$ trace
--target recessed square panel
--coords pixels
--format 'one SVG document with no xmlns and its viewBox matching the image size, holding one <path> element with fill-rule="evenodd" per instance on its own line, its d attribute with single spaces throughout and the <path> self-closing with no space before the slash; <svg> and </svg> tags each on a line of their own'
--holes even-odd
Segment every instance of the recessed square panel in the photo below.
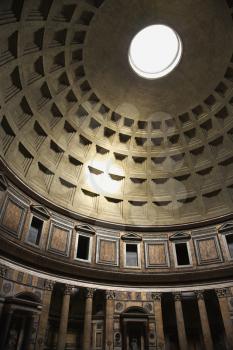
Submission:
<svg viewBox="0 0 233 350">
<path fill-rule="evenodd" d="M 6 229 L 8 233 L 14 235 L 18 237 L 22 231 L 23 226 L 25 221 L 26 211 L 26 206 L 24 206 L 22 202 L 17 200 L 17 198 L 15 198 L 8 196 L 10 197 L 7 197 L 3 207 L 3 210 L 1 216 L 1 226 L 5 229 Z"/>
<path fill-rule="evenodd" d="M 146 263 L 146 267 L 150 268 L 153 267 L 157 268 L 155 267 L 162 268 L 160 267 L 168 268 L 170 264 L 169 262 L 168 245 L 167 241 L 162 241 L 158 240 L 156 241 L 151 241 L 145 242 L 145 247 Z"/>
<path fill-rule="evenodd" d="M 222 262 L 222 257 L 219 244 L 217 237 L 218 236 L 214 236 L 210 237 L 195 238 L 194 242 L 197 255 L 198 264 L 209 264 Z"/>
<path fill-rule="evenodd" d="M 118 244 L 119 246 L 119 240 L 114 238 L 100 237 L 99 235 L 97 238 L 97 255 L 96 253 L 97 259 L 97 263 L 116 266 L 119 264 L 119 249 Z"/>
<path fill-rule="evenodd" d="M 52 252 L 58 254 L 65 256 L 68 256 L 69 254 L 72 229 L 57 223 L 52 222 L 50 228 L 49 235 L 49 239 L 47 249 Z"/>
</svg>

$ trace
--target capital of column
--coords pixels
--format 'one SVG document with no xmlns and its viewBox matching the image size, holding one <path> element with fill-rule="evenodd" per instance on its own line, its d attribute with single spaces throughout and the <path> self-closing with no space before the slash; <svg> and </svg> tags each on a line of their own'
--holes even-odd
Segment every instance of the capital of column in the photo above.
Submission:
<svg viewBox="0 0 233 350">
<path fill-rule="evenodd" d="M 223 298 L 227 296 L 228 294 L 227 288 L 218 288 L 220 289 L 216 289 L 215 291 L 217 295 L 218 298 Z"/>
<path fill-rule="evenodd" d="M 173 294 L 175 302 L 176 301 L 181 301 L 182 299 L 182 293 L 180 292 L 174 292 Z"/>
<path fill-rule="evenodd" d="M 111 290 L 106 290 L 105 294 L 106 296 L 106 300 L 114 300 L 116 298 L 115 291 Z"/>
<path fill-rule="evenodd" d="M 4 278 L 5 277 L 6 277 L 7 272 L 8 268 L 6 266 L 2 265 L 0 265 L 0 277 Z"/>
<path fill-rule="evenodd" d="M 72 285 L 66 284 L 65 283 L 64 294 L 65 295 L 70 295 L 72 293 L 73 287 Z"/>
<path fill-rule="evenodd" d="M 161 302 L 162 294 L 163 293 L 155 292 L 151 294 L 151 296 L 154 301 L 157 301 Z"/>
<path fill-rule="evenodd" d="M 95 290 L 96 289 L 90 288 L 86 288 L 85 291 L 85 296 L 88 300 L 88 298 L 93 298 Z"/>
<path fill-rule="evenodd" d="M 44 284 L 44 289 L 50 291 L 52 291 L 54 286 L 55 282 L 50 280 L 46 280 Z"/>
<path fill-rule="evenodd" d="M 195 293 L 197 300 L 204 300 L 204 296 L 203 291 L 197 290 L 199 291 L 195 291 Z"/>
</svg>

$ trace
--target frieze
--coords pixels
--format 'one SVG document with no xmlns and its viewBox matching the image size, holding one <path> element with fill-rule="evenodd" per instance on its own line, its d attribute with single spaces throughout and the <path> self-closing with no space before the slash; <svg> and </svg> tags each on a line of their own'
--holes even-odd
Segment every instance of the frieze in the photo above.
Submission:
<svg viewBox="0 0 233 350">
<path fill-rule="evenodd" d="M 124 307 L 123 303 L 119 302 L 117 302 L 115 308 L 117 312 L 122 312 L 124 308 Z"/>
<path fill-rule="evenodd" d="M 137 292 L 135 296 L 136 296 L 136 300 L 139 301 L 141 301 L 142 300 L 141 293 Z"/>
<path fill-rule="evenodd" d="M 4 294 L 7 295 L 9 295 L 11 292 L 13 288 L 13 284 L 10 282 L 5 282 L 3 285 L 2 289 Z"/>
<path fill-rule="evenodd" d="M 37 291 L 39 290 L 35 291 L 34 293 L 37 297 L 40 302 L 42 299 L 42 295 L 41 291 Z"/>
<path fill-rule="evenodd" d="M 17 282 L 19 282 L 19 283 L 23 282 L 24 273 L 23 272 L 19 272 L 17 278 Z"/>
<path fill-rule="evenodd" d="M 149 313 L 152 313 L 153 309 L 153 307 L 151 303 L 146 303 L 144 306 L 145 310 Z"/>
</svg>

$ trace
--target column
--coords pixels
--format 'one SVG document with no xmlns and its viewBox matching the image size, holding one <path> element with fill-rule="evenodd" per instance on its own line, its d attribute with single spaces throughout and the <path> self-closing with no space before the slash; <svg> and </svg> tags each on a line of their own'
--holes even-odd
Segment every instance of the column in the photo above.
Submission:
<svg viewBox="0 0 233 350">
<path fill-rule="evenodd" d="M 180 350 L 187 350 L 188 348 L 188 343 L 186 333 L 184 320 L 182 306 L 182 297 L 181 293 L 174 293 L 175 307 L 176 317 L 177 325 L 178 335 Z"/>
<path fill-rule="evenodd" d="M 107 291 L 106 292 L 106 301 L 105 320 L 105 350 L 112 350 L 113 348 L 113 326 L 114 308 L 115 292 L 111 290 Z"/>
<path fill-rule="evenodd" d="M 61 312 L 60 319 L 59 329 L 57 345 L 57 350 L 65 350 L 67 332 L 68 326 L 69 310 L 70 302 L 70 298 L 72 291 L 73 286 L 71 285 L 65 285 L 64 288 L 64 292 L 63 296 Z"/>
<path fill-rule="evenodd" d="M 83 350 L 91 350 L 91 346 L 92 328 L 92 313 L 93 303 L 94 289 L 90 288 L 87 288 L 85 291 L 86 302 L 85 305 L 84 324 L 84 328 L 83 345 Z"/>
<path fill-rule="evenodd" d="M 14 309 L 9 309 L 8 311 L 7 309 L 6 316 L 4 312 L 4 323 L 1 330 L 0 339 L 0 348 L 1 350 L 5 350 L 6 348 L 7 337 L 9 332 L 12 318 Z"/>
<path fill-rule="evenodd" d="M 45 283 L 44 288 L 44 292 L 42 302 L 42 310 L 40 315 L 37 333 L 36 343 L 35 346 L 35 350 L 42 350 L 44 349 L 46 334 L 47 327 L 49 315 L 50 306 L 52 293 L 54 285 L 53 281 L 46 280 Z"/>
<path fill-rule="evenodd" d="M 209 323 L 208 316 L 205 303 L 204 296 L 202 291 L 196 291 L 195 294 L 196 294 L 199 312 L 201 322 L 202 332 L 203 337 L 204 341 L 205 349 L 208 350 L 213 350 L 213 344 L 210 327 Z"/>
<path fill-rule="evenodd" d="M 217 289 L 216 292 L 218 299 L 220 307 L 222 317 L 226 335 L 227 350 L 232 350 L 233 348 L 233 332 L 232 323 L 231 319 L 230 314 L 228 303 L 227 295 L 228 291 L 226 288 L 221 288 L 223 289 Z"/>
<path fill-rule="evenodd" d="M 152 293 L 152 298 L 154 302 L 154 312 L 156 328 L 156 333 L 157 341 L 156 343 L 160 350 L 165 348 L 165 342 L 163 324 L 163 320 L 162 307 L 161 303 L 162 293 Z"/>
</svg>

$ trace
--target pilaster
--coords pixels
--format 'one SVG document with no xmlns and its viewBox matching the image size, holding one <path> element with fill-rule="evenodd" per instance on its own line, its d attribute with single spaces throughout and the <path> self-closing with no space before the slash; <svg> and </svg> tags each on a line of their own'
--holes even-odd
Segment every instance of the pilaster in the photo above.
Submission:
<svg viewBox="0 0 233 350">
<path fill-rule="evenodd" d="M 115 296 L 115 292 L 112 290 L 108 290 L 105 292 L 106 300 L 105 320 L 105 350 L 112 350 L 113 348 L 113 324 L 114 308 Z"/>
<path fill-rule="evenodd" d="M 162 293 L 152 293 L 152 298 L 154 302 L 154 311 L 155 317 L 156 331 L 157 341 L 157 345 L 161 350 L 165 348 L 165 341 L 164 334 L 163 323 L 162 304 L 161 305 L 162 297 Z"/>
</svg>

